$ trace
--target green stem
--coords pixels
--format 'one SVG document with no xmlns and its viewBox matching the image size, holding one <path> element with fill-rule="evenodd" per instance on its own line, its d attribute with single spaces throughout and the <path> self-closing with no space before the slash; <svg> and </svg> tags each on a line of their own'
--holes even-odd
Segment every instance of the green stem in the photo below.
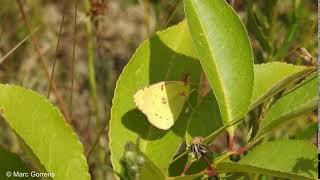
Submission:
<svg viewBox="0 0 320 180">
<path fill-rule="evenodd" d="M 89 19 L 86 23 L 87 43 L 88 64 L 89 72 L 89 79 L 91 91 L 91 97 L 93 105 L 93 110 L 95 117 L 95 124 L 97 128 L 98 126 L 99 115 L 98 110 L 97 95 L 96 80 L 95 76 L 94 57 L 94 50 L 93 31 L 91 19 Z M 90 0 L 87 0 L 86 3 L 86 9 L 88 13 L 90 10 Z"/>
</svg>

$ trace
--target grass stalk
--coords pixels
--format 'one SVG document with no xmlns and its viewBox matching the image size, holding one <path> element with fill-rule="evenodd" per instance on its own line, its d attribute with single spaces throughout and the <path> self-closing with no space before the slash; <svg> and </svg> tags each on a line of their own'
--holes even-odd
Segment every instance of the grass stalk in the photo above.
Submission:
<svg viewBox="0 0 320 180">
<path fill-rule="evenodd" d="M 53 61 L 53 65 L 50 78 L 49 87 L 47 97 L 48 99 L 50 96 L 51 91 L 52 87 L 52 84 L 55 70 L 57 57 L 58 49 L 60 43 L 61 33 L 62 35 L 63 24 L 65 16 L 66 4 L 64 3 L 63 7 L 61 23 L 60 22 L 60 27 L 58 37 L 57 43 L 54 56 Z"/>
<path fill-rule="evenodd" d="M 75 69 L 74 71 L 75 61 L 75 53 L 76 47 L 75 49 L 76 43 L 76 36 L 77 30 L 76 26 L 77 18 L 76 19 L 77 15 L 77 0 L 74 0 L 74 23 L 73 46 L 72 62 L 71 73 L 71 81 L 70 104 L 70 119 L 72 122 L 72 115 L 73 97 L 74 81 L 74 73 Z"/>
<path fill-rule="evenodd" d="M 96 79 L 94 63 L 94 37 L 92 23 L 90 17 L 86 23 L 87 43 L 87 56 L 89 75 L 89 79 L 91 91 L 91 99 L 93 106 L 93 110 L 95 118 L 95 124 L 97 129 L 98 129 L 99 121 L 98 105 L 97 100 L 97 94 Z M 86 11 L 89 12 L 90 12 L 91 7 L 90 0 L 87 0 L 86 3 Z"/>
</svg>

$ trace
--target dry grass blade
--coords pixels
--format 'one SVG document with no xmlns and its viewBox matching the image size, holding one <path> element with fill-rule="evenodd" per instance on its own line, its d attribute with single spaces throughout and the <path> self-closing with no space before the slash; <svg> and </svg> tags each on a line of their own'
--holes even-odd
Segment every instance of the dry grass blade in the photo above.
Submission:
<svg viewBox="0 0 320 180">
<path fill-rule="evenodd" d="M 60 42 L 61 35 L 63 27 L 63 24 L 65 16 L 66 4 L 64 3 L 61 22 L 60 24 L 60 28 L 58 36 L 57 44 L 56 46 L 55 53 L 53 61 L 53 65 L 52 69 L 51 74 L 49 85 L 49 88 L 47 98 L 49 98 L 51 92 L 53 79 L 56 65 L 56 60 L 57 60 L 56 56 L 57 56 L 58 49 Z"/>
<path fill-rule="evenodd" d="M 36 28 L 27 36 L 14 47 L 6 54 L 0 59 L 0 64 L 2 64 L 6 58 L 10 55 L 19 47 L 26 41 L 30 38 L 32 34 L 36 32 L 39 28 L 38 26 L 37 28 Z"/>
<path fill-rule="evenodd" d="M 76 38 L 76 27 L 77 17 L 76 19 L 77 13 L 77 0 L 74 0 L 74 28 L 73 47 L 72 62 L 71 79 L 71 87 L 70 94 L 71 92 L 70 99 L 70 123 L 72 120 L 72 111 L 73 99 L 73 95 L 74 79 L 74 74 L 75 58 L 75 54 Z"/>
</svg>

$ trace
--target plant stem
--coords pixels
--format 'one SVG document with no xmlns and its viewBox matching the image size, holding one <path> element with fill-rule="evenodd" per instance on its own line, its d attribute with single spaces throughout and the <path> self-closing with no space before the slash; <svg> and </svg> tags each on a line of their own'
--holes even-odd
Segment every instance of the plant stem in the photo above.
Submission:
<svg viewBox="0 0 320 180">
<path fill-rule="evenodd" d="M 27 36 L 22 40 L 7 53 L 0 59 L 0 64 L 3 63 L 6 58 L 10 55 L 19 47 L 26 41 L 30 38 L 32 34 L 36 32 L 39 28 L 38 26 L 36 29 L 35 29 Z"/>
<path fill-rule="evenodd" d="M 165 29 L 168 25 L 175 14 L 178 8 L 179 3 L 180 5 L 181 0 L 177 0 L 173 7 L 171 8 L 170 12 L 171 12 L 169 16 L 168 16 L 164 22 L 163 24 L 162 22 L 161 29 Z"/>
<path fill-rule="evenodd" d="M 207 154 L 203 154 L 202 158 L 206 164 L 208 168 L 208 171 L 209 169 L 210 173 L 208 173 L 208 175 L 213 176 L 217 175 L 217 172 L 215 170 L 212 166 L 206 155 Z"/>
<path fill-rule="evenodd" d="M 183 171 L 181 175 L 182 176 L 186 175 L 193 161 L 191 159 L 189 155 L 188 154 L 188 159 L 184 167 Z"/>
<path fill-rule="evenodd" d="M 106 120 L 103 125 L 103 127 L 98 133 L 99 127 L 99 116 L 98 109 L 97 94 L 96 79 L 94 61 L 94 36 L 91 15 L 86 22 L 87 47 L 87 55 L 89 75 L 89 79 L 91 92 L 91 99 L 93 106 L 93 110 L 95 118 L 95 124 L 97 135 L 95 141 L 86 154 L 87 159 L 89 160 L 89 159 L 97 146 L 98 146 L 97 155 L 98 160 L 97 165 L 102 168 L 98 172 L 97 170 L 96 179 L 103 179 L 103 177 L 105 177 L 104 171 L 102 170 L 105 165 L 105 153 L 103 149 L 99 143 L 99 141 L 102 135 L 103 135 L 108 124 L 108 121 Z M 92 0 L 86 0 L 85 3 L 85 8 L 89 15 L 92 13 L 88 13 L 91 11 Z"/>
<path fill-rule="evenodd" d="M 91 17 L 86 23 L 87 43 L 88 64 L 89 72 L 89 79 L 91 91 L 91 98 L 93 105 L 93 110 L 95 117 L 95 124 L 97 129 L 98 129 L 99 115 L 98 110 L 97 95 L 96 80 L 95 76 L 94 57 L 94 50 L 93 31 L 91 19 Z M 90 12 L 90 6 L 91 8 L 90 0 L 87 0 L 86 3 L 86 11 L 89 12 Z"/>
<path fill-rule="evenodd" d="M 47 97 L 48 98 L 50 97 L 51 89 L 52 89 L 52 85 L 55 69 L 57 56 L 59 44 L 60 44 L 60 40 L 62 32 L 64 19 L 65 17 L 65 10 L 67 6 L 66 5 L 64 0 L 62 14 L 62 18 L 61 20 L 59 34 L 58 33 L 58 38 L 56 46 L 55 53 L 53 60 L 53 65 L 50 78 L 49 87 Z"/>
<path fill-rule="evenodd" d="M 229 133 L 227 136 L 228 150 L 231 151 L 234 149 L 234 134 L 232 133 L 233 134 Z"/>
<path fill-rule="evenodd" d="M 74 79 L 74 74 L 75 58 L 75 51 L 76 47 L 75 49 L 76 43 L 76 30 L 77 30 L 76 26 L 77 18 L 76 19 L 77 15 L 77 0 L 74 0 L 74 26 L 73 43 L 73 52 L 72 56 L 71 79 L 71 85 L 70 102 L 70 121 L 72 121 L 72 115 L 73 109 L 72 111 L 73 101 L 73 95 Z"/>
<path fill-rule="evenodd" d="M 108 122 L 107 119 L 104 123 L 102 128 L 97 135 L 97 136 L 93 144 L 89 149 L 86 154 L 87 159 L 89 159 L 91 155 L 98 143 L 101 137 L 107 128 L 109 120 Z"/>
</svg>

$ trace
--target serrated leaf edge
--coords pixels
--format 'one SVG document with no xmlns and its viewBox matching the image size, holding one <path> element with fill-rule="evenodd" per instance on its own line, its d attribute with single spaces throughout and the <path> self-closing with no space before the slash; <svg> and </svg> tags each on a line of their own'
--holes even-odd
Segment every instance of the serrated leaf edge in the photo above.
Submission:
<svg viewBox="0 0 320 180">
<path fill-rule="evenodd" d="M 277 145 L 283 143 L 298 143 L 307 145 L 311 145 L 312 149 L 313 147 L 316 155 L 317 149 L 315 145 L 311 143 L 306 140 L 296 140 L 290 139 L 288 140 L 278 140 L 272 141 L 256 146 L 249 151 L 248 154 L 249 156 L 252 152 L 256 151 L 261 150 L 259 149 L 266 148 L 262 146 L 273 145 Z M 236 162 L 226 162 L 228 163 L 232 163 L 236 164 L 249 166 L 252 167 L 258 168 L 270 171 L 278 172 L 283 173 L 290 174 L 298 176 L 305 177 L 309 179 L 313 179 L 312 178 L 296 174 L 297 173 L 293 173 L 281 171 L 269 169 L 261 167 L 250 165 L 239 162 L 235 163 Z M 223 163 L 222 161 L 221 163 Z"/>
<path fill-rule="evenodd" d="M 255 64 L 254 67 L 258 67 L 261 68 L 262 66 L 266 66 L 270 64 L 281 64 L 281 65 L 285 64 L 291 66 L 295 68 L 304 68 L 297 72 L 296 73 L 285 76 L 284 78 L 278 81 L 265 91 L 269 93 L 272 89 L 276 88 L 281 85 L 287 82 L 291 83 L 295 82 L 300 79 L 297 79 L 294 77 L 302 75 L 305 77 L 301 77 L 304 78 L 305 78 L 309 75 L 316 70 L 316 68 L 304 66 L 295 65 L 287 63 L 276 62 L 272 62 L 270 63 Z M 255 99 L 251 99 L 251 103 L 249 109 L 250 110 L 251 110 L 258 106 L 260 102 L 261 101 L 267 97 L 268 93 L 266 93 L 261 96 L 259 96 L 254 102 L 253 100 Z M 272 92 L 270 96 L 274 95 L 280 91 L 282 89 Z M 291 81 L 292 80 L 294 81 Z"/>
<path fill-rule="evenodd" d="M 64 120 L 65 124 L 67 127 L 71 132 L 71 136 L 76 139 L 76 143 L 78 143 L 79 147 L 80 147 L 82 152 L 80 157 L 84 160 L 85 164 L 86 173 L 89 178 L 91 178 L 90 174 L 88 172 L 88 166 L 86 157 L 84 155 L 84 150 L 83 145 L 80 141 L 77 135 L 73 130 L 71 126 L 66 122 L 64 117 L 59 109 L 50 102 L 45 96 L 38 93 L 30 89 L 22 87 L 17 85 L 9 84 L 5 83 L 7 84 L 0 84 L 0 89 L 2 85 L 2 87 L 6 88 L 6 87 L 10 88 L 14 88 L 22 90 L 26 92 L 37 96 L 41 99 L 46 103 L 48 103 L 54 113 L 57 113 L 60 118 Z M 25 141 L 24 141 L 30 148 L 34 154 L 32 147 L 31 149 L 32 146 Z M 10 121 L 7 121 L 12 129 L 14 130 L 16 129 L 12 128 L 11 123 Z M 41 160 L 39 158 L 39 160 L 44 167 L 46 168 L 46 166 L 42 164 Z M 19 134 L 22 139 L 23 139 L 19 132 L 15 132 Z M 38 157 L 36 154 L 35 155 Z"/>
<path fill-rule="evenodd" d="M 313 103 L 317 105 L 313 108 L 313 109 L 317 107 L 318 103 L 318 96 L 317 96 L 304 103 L 297 106 L 286 113 L 282 114 L 281 115 L 281 116 L 274 120 L 273 121 L 272 123 L 266 125 L 271 126 L 275 126 L 271 124 L 273 124 L 282 119 L 282 118 L 286 118 L 287 116 L 291 114 L 298 109 L 305 108 L 303 107 L 308 107 L 308 105 L 313 104 Z M 295 90 L 296 90 L 302 86 L 306 83 L 312 80 L 317 77 L 311 77 L 309 80 L 307 76 L 307 79 L 303 81 L 294 88 L 292 89 L 287 93 L 283 96 L 282 97 L 282 98 L 288 95 Z M 265 126 L 261 126 L 258 131 L 256 137 L 256 138 L 268 132 L 265 131 L 267 130 L 261 131 L 260 130 Z M 263 118 L 262 123 L 268 116 L 269 111 L 266 115 L 264 119 Z M 278 102 L 277 100 L 273 106 L 277 104 Z M 271 128 L 268 129 L 271 130 L 275 128 L 273 127 Z M 273 107 L 269 108 L 272 109 L 272 108 Z M 281 100 L 280 98 L 279 100 Z M 304 112 L 306 112 L 305 110 Z"/>
</svg>

